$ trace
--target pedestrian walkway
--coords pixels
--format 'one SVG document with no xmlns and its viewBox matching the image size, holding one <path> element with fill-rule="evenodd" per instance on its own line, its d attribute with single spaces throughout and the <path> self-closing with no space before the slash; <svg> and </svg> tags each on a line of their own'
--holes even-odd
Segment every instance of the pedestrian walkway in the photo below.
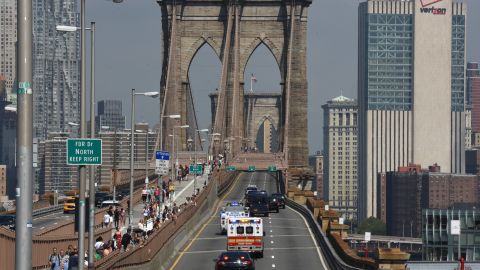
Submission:
<svg viewBox="0 0 480 270">
<path fill-rule="evenodd" d="M 161 204 L 160 211 L 161 213 L 166 205 L 170 210 L 174 203 L 178 206 L 186 202 L 187 202 L 187 198 L 191 198 L 194 193 L 195 180 L 193 175 L 187 175 L 186 180 L 180 181 L 174 181 L 175 188 L 175 192 L 170 196 L 170 200 L 165 200 L 165 202 Z M 133 213 L 132 227 L 134 228 L 138 227 L 139 221 L 144 219 L 144 214 L 145 204 L 141 201 L 134 206 Z M 196 177 L 196 188 L 201 190 L 203 186 L 207 184 L 208 179 L 207 175 L 200 175 Z M 122 235 L 127 231 L 128 227 L 128 215 L 125 226 L 122 226 L 120 230 Z"/>
</svg>

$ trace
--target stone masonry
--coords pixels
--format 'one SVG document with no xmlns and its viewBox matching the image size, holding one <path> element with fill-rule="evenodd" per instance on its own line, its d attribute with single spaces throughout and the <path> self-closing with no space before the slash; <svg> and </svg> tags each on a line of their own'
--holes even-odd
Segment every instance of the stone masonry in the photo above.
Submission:
<svg viewBox="0 0 480 270">
<path fill-rule="evenodd" d="M 222 68 L 219 89 L 218 105 L 216 109 L 214 131 L 222 134 L 221 141 L 228 138 L 245 138 L 246 134 L 244 100 L 243 72 L 250 56 L 261 43 L 265 44 L 270 50 L 278 63 L 282 81 L 283 111 L 278 126 L 281 136 L 280 140 L 281 148 L 287 158 L 289 167 L 306 167 L 308 163 L 307 116 L 307 81 L 306 58 L 307 12 L 312 0 L 187 0 L 157 0 L 162 12 L 163 52 L 163 67 L 161 81 L 162 96 L 161 101 L 161 115 L 182 114 L 181 120 L 166 119 L 163 123 L 164 130 L 172 130 L 173 126 L 187 124 L 188 98 L 189 81 L 188 72 L 192 59 L 200 48 L 205 45 L 211 46 L 221 60 Z M 181 146 L 185 150 L 189 131 L 184 129 L 175 131 L 180 136 Z M 241 139 L 235 139 L 232 149 L 234 153 L 240 151 Z M 164 149 L 171 150 L 170 140 L 164 139 L 169 132 L 163 132 Z"/>
</svg>

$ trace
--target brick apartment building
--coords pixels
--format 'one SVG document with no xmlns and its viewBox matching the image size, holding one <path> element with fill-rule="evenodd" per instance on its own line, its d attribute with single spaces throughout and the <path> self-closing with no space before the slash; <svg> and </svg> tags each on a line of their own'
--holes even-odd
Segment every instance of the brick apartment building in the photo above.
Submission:
<svg viewBox="0 0 480 270">
<path fill-rule="evenodd" d="M 429 169 L 421 169 L 419 165 L 410 165 L 406 167 L 401 167 L 395 172 L 390 172 L 378 174 L 377 183 L 377 215 L 387 223 L 387 234 L 398 236 L 408 236 L 419 237 L 421 233 L 421 217 L 422 209 L 449 209 L 454 208 L 456 204 L 469 205 L 477 205 L 480 201 L 480 177 L 476 175 L 472 175 L 439 173 L 439 166 L 430 166 Z"/>
</svg>

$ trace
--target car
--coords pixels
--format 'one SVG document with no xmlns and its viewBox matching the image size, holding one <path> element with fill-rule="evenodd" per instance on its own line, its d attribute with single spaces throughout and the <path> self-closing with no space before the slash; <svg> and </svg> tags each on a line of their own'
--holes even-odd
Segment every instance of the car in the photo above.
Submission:
<svg viewBox="0 0 480 270">
<path fill-rule="evenodd" d="M 280 208 L 285 209 L 285 196 L 283 194 L 279 193 L 272 193 L 271 196 L 277 199 L 277 200 L 279 207 Z"/>
<path fill-rule="evenodd" d="M 102 202 L 105 201 L 109 200 L 109 201 L 113 200 L 113 195 L 111 194 L 104 196 Z M 122 196 L 118 194 L 116 194 L 116 199 L 117 201 L 121 201 Z"/>
<path fill-rule="evenodd" d="M 267 195 L 259 192 L 251 192 L 251 193 L 247 195 L 246 202 L 246 207 L 248 207 L 249 211 L 249 215 L 252 217 L 260 215 L 269 217 L 269 200 Z"/>
<path fill-rule="evenodd" d="M 276 211 L 274 212 L 279 213 L 279 205 L 278 201 L 276 197 L 270 196 L 269 198 L 268 196 L 269 202 L 269 210 L 272 211 Z"/>
<path fill-rule="evenodd" d="M 106 200 L 102 202 L 100 208 L 104 208 L 112 206 L 118 207 L 121 206 L 119 202 L 120 201 L 114 200 L 116 201 L 110 200 Z"/>
<path fill-rule="evenodd" d="M 268 217 L 270 211 L 268 203 L 254 202 L 250 204 L 249 211 L 249 215 L 250 217 L 263 216 Z"/>
<path fill-rule="evenodd" d="M 96 192 L 95 195 L 95 205 L 96 207 L 100 207 L 102 201 L 106 200 L 104 199 L 105 197 L 111 195 L 107 192 Z"/>
<path fill-rule="evenodd" d="M 65 214 L 75 212 L 75 197 L 70 197 L 65 200 L 63 209 Z"/>
<path fill-rule="evenodd" d="M 248 270 L 255 270 L 255 264 L 253 260 L 248 252 L 240 251 L 230 251 L 228 252 L 222 252 L 216 260 L 215 258 L 215 270 L 225 270 L 229 269 Z"/>
<path fill-rule="evenodd" d="M 16 218 L 16 216 L 14 215 L 0 215 L 0 226 L 3 226 L 7 227 L 12 230 L 15 230 Z"/>
<path fill-rule="evenodd" d="M 121 189 L 123 190 L 120 190 L 116 192 L 117 194 L 117 199 L 118 197 L 119 195 L 121 199 L 126 198 L 130 196 L 130 190 L 126 189 Z"/>
<path fill-rule="evenodd" d="M 246 189 L 245 190 L 245 196 L 249 193 L 253 191 L 257 191 L 258 189 L 256 185 L 248 185 Z"/>
</svg>

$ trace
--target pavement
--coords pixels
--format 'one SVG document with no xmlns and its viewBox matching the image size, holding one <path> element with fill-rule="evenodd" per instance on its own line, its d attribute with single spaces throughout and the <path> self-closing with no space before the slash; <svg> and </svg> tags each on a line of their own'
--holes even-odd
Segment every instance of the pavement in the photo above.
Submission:
<svg viewBox="0 0 480 270">
<path fill-rule="evenodd" d="M 184 181 L 174 181 L 175 187 L 175 191 L 172 198 L 171 197 L 171 202 L 166 202 L 165 204 L 161 204 L 162 210 L 165 205 L 169 207 L 175 203 L 178 205 L 185 203 L 187 197 L 191 197 L 194 193 L 194 189 L 195 183 L 193 175 L 188 175 Z M 137 227 L 138 221 L 144 217 L 143 212 L 145 204 L 142 201 L 133 207 L 133 228 Z M 198 175 L 196 180 L 197 182 L 197 188 L 201 188 L 207 179 L 207 175 Z M 127 212 L 126 221 L 126 225 L 121 227 L 121 231 L 122 235 L 125 233 L 128 227 L 128 214 Z"/>
<path fill-rule="evenodd" d="M 315 243 L 313 234 L 306 221 L 300 214 L 288 207 L 284 209 L 280 209 L 280 213 L 272 213 L 267 217 L 263 217 L 264 231 L 266 232 L 264 258 L 256 259 L 256 269 L 280 269 L 284 270 L 301 269 L 328 269 L 320 249 Z M 200 230 L 196 236 L 189 242 L 168 270 L 196 270 L 213 269 L 215 265 L 213 259 L 218 257 L 220 253 L 226 250 L 227 242 L 226 236 L 220 234 L 219 214 L 217 211 Z M 221 206 L 225 205 L 225 201 L 243 200 L 245 189 L 249 184 L 255 184 L 260 189 L 264 189 L 270 194 L 278 191 L 277 181 L 273 175 L 266 172 L 255 172 L 253 173 L 242 173 L 237 181 L 223 199 Z"/>
</svg>

